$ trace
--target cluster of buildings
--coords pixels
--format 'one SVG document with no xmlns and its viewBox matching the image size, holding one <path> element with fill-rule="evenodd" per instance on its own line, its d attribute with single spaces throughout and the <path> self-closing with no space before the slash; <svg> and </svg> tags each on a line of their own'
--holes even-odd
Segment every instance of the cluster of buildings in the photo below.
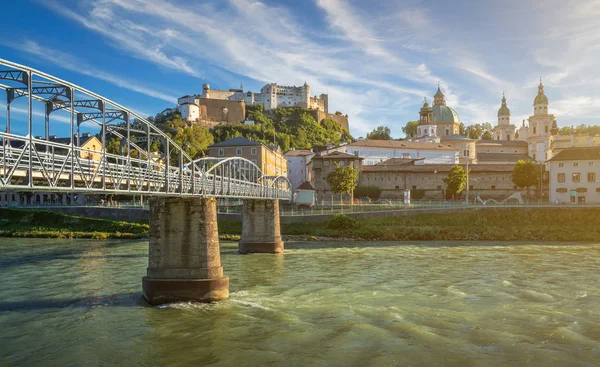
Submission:
<svg viewBox="0 0 600 367">
<path fill-rule="evenodd" d="M 318 200 L 328 200 L 333 196 L 325 177 L 338 166 L 351 165 L 359 170 L 358 185 L 379 187 L 382 198 L 401 198 L 405 190 L 412 190 L 425 200 L 438 200 L 446 197 L 444 179 L 455 164 L 468 166 L 469 174 L 468 187 L 471 197 L 486 200 L 504 201 L 522 191 L 512 183 L 513 167 L 518 160 L 527 160 L 538 163 L 545 173 L 543 186 L 535 189 L 537 196 L 554 203 L 600 203 L 600 162 L 600 136 L 574 135 L 559 135 L 555 116 L 548 112 L 549 103 L 541 80 L 533 104 L 533 114 L 518 127 L 512 123 L 510 110 L 504 94 L 498 112 L 498 120 L 492 131 L 495 140 L 476 140 L 460 135 L 460 119 L 458 113 L 446 104 L 445 97 L 439 86 L 430 106 L 426 99 L 419 111 L 419 123 L 416 137 L 409 140 L 374 140 L 364 139 L 338 146 L 329 146 L 319 153 L 312 150 L 291 150 L 284 154 L 277 145 L 270 146 L 241 137 L 214 144 L 208 148 L 208 155 L 215 158 L 243 157 L 255 163 L 266 175 L 288 177 L 294 189 L 313 190 Z M 227 103 L 250 104 L 262 104 L 267 110 L 283 106 L 307 107 L 327 114 L 327 96 L 310 97 L 308 84 L 301 87 L 286 87 L 269 84 L 261 89 L 261 93 L 243 92 L 243 88 L 227 91 L 214 91 L 204 84 L 202 95 L 181 97 L 177 108 L 186 113 L 188 118 L 201 114 L 210 115 L 211 106 L 228 106 Z M 90 150 L 85 158 L 98 161 L 104 148 L 96 137 L 85 134 L 76 138 L 77 145 Z M 71 139 L 51 137 L 51 141 L 68 143 Z M 243 119 L 245 110 L 234 118 Z"/>
<path fill-rule="evenodd" d="M 537 195 L 554 202 L 577 202 L 600 203 L 600 182 L 596 185 L 596 173 L 600 173 L 600 136 L 559 136 L 555 116 L 548 112 L 549 103 L 541 80 L 533 104 L 533 115 L 518 128 L 511 121 L 511 114 L 504 94 L 498 113 L 498 122 L 492 131 L 495 140 L 478 140 L 459 135 L 460 121 L 458 113 L 446 104 L 445 97 L 439 86 L 431 105 L 425 100 L 419 112 L 417 135 L 414 139 L 401 141 L 389 140 L 361 140 L 329 149 L 319 153 L 306 150 L 288 152 L 285 156 L 288 160 L 288 177 L 294 187 L 308 181 L 314 189 L 318 198 L 326 200 L 332 196 L 326 181 L 327 175 L 339 165 L 352 165 L 359 169 L 359 186 L 379 186 L 383 198 L 400 198 L 406 189 L 420 191 L 422 199 L 441 199 L 445 197 L 445 185 L 443 181 L 454 164 L 469 165 L 469 191 L 474 199 L 503 201 L 521 191 L 512 181 L 512 173 L 515 163 L 519 160 L 533 161 L 545 168 L 546 174 L 543 186 L 537 189 Z"/>
<path fill-rule="evenodd" d="M 273 110 L 282 107 L 297 107 L 311 110 L 315 120 L 319 122 L 326 118 L 332 119 L 340 124 L 345 130 L 349 131 L 347 115 L 329 114 L 329 102 L 327 94 L 311 96 L 310 86 L 306 82 L 301 86 L 284 86 L 273 83 L 267 84 L 261 88 L 260 94 L 250 91 L 244 92 L 242 84 L 239 89 L 220 90 L 212 89 L 209 84 L 202 84 L 202 94 L 186 95 L 179 98 L 176 110 L 181 114 L 182 118 L 192 123 L 198 122 L 210 127 L 220 123 L 235 122 L 243 122 L 246 114 L 246 106 L 262 105 L 265 111 Z M 170 114 L 174 109 L 168 108 L 161 113 Z"/>
</svg>

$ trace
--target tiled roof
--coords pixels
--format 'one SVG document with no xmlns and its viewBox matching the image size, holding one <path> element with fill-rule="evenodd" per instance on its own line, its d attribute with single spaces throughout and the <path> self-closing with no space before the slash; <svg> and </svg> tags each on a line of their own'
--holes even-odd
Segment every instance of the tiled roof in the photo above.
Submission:
<svg viewBox="0 0 600 367">
<path fill-rule="evenodd" d="M 391 158 L 384 161 L 376 163 L 375 165 L 384 165 L 382 166 L 391 165 L 403 165 L 410 164 L 418 160 L 422 160 L 425 158 L 417 158 L 419 159 L 411 158 Z"/>
<path fill-rule="evenodd" d="M 513 140 L 509 141 L 505 140 L 480 140 L 475 144 L 479 145 L 496 146 L 527 146 L 527 142 L 525 141 Z"/>
<path fill-rule="evenodd" d="M 449 145 L 445 144 L 426 142 L 414 142 L 406 141 L 386 140 L 382 140 L 364 139 L 356 142 L 350 143 L 345 146 L 362 147 L 392 148 L 395 149 L 416 149 L 439 150 L 456 150 L 455 148 Z"/>
<path fill-rule="evenodd" d="M 309 150 L 291 150 L 286 153 L 285 152 L 285 156 L 307 156 L 315 153 Z"/>
<path fill-rule="evenodd" d="M 526 154 L 519 154 L 497 153 L 477 153 L 477 160 L 480 162 L 515 162 L 515 163 L 519 160 L 533 160 Z"/>
<path fill-rule="evenodd" d="M 311 183 L 307 181 L 297 187 L 296 189 L 299 190 L 314 190 L 313 186 L 310 184 Z"/>
<path fill-rule="evenodd" d="M 318 154 L 312 159 L 322 159 L 324 158 L 333 159 L 337 158 L 342 159 L 347 159 L 349 158 L 362 160 L 363 158 L 362 157 L 358 157 L 354 155 L 342 152 L 334 151 L 333 152 L 324 154 Z"/>
<path fill-rule="evenodd" d="M 577 160 L 600 160 L 600 147 L 588 147 L 570 148 L 566 148 L 562 150 L 555 156 L 547 161 L 554 161 Z"/>
<path fill-rule="evenodd" d="M 258 146 L 262 145 L 261 143 L 249 140 L 249 139 L 240 136 L 232 139 L 211 145 L 209 148 L 218 147 L 227 147 L 248 146 Z"/>
<path fill-rule="evenodd" d="M 465 141 L 473 141 L 476 139 L 472 139 L 468 137 L 458 134 L 453 134 L 453 135 L 440 139 L 443 141 L 454 141 L 458 140 Z"/>
<path fill-rule="evenodd" d="M 362 166 L 362 173 L 391 172 L 396 172 L 400 173 L 405 172 L 422 172 L 437 173 L 441 172 L 445 173 L 450 171 L 455 164 L 430 164 L 418 165 L 409 164 L 405 165 L 391 165 L 393 166 L 374 165 Z M 512 164 L 474 164 L 469 166 L 469 172 L 512 172 L 514 165 Z"/>
</svg>

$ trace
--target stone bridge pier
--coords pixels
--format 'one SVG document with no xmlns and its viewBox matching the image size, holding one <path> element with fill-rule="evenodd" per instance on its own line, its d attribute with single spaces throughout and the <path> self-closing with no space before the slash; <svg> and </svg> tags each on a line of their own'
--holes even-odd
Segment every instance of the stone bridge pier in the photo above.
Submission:
<svg viewBox="0 0 600 367">
<path fill-rule="evenodd" d="M 242 216 L 242 234 L 238 246 L 239 252 L 244 254 L 251 253 L 283 253 L 284 249 L 284 243 L 281 237 L 280 227 L 279 204 L 279 200 L 265 199 L 249 199 L 244 201 Z"/>
<path fill-rule="evenodd" d="M 223 275 L 223 270 L 221 265 L 217 221 L 216 198 L 170 198 L 156 197 L 150 199 L 149 263 L 147 270 L 147 276 L 143 278 L 143 295 L 150 304 L 155 305 L 180 301 L 194 301 L 207 302 L 229 299 L 229 278 Z"/>
</svg>

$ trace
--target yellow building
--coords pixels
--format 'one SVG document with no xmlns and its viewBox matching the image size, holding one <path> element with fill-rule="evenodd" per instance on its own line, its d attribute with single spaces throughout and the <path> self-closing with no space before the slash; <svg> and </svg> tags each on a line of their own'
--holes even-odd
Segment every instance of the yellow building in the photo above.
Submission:
<svg viewBox="0 0 600 367">
<path fill-rule="evenodd" d="M 92 135 L 88 133 L 85 133 L 80 136 L 78 141 L 77 137 L 74 137 L 75 141 L 75 145 L 81 148 L 90 151 L 80 151 L 80 157 L 86 159 L 97 161 L 101 160 L 103 150 L 103 146 L 101 142 L 97 137 Z M 67 137 L 68 138 L 58 138 L 55 136 L 50 136 L 48 140 L 54 143 L 69 145 L 71 144 L 71 139 Z"/>
<path fill-rule="evenodd" d="M 250 140 L 244 137 L 236 137 L 236 138 L 214 144 L 208 147 L 208 153 L 210 157 L 222 158 L 239 157 L 247 159 L 251 161 L 257 165 L 265 175 L 274 176 L 282 176 L 287 177 L 287 160 L 282 153 L 278 146 L 273 146 L 269 147 L 261 143 Z"/>
</svg>

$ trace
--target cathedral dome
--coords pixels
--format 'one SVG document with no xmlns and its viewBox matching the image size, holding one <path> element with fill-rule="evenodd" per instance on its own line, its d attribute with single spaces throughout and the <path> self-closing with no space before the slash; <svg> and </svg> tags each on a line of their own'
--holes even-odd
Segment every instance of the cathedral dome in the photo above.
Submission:
<svg viewBox="0 0 600 367">
<path fill-rule="evenodd" d="M 510 110 L 507 106 L 506 99 L 504 95 L 503 94 L 502 103 L 502 104 L 499 110 L 498 111 L 498 117 L 503 116 L 510 116 Z"/>
<path fill-rule="evenodd" d="M 460 123 L 459 117 L 456 111 L 453 109 L 444 105 L 433 105 L 433 115 L 435 123 Z"/>
</svg>

